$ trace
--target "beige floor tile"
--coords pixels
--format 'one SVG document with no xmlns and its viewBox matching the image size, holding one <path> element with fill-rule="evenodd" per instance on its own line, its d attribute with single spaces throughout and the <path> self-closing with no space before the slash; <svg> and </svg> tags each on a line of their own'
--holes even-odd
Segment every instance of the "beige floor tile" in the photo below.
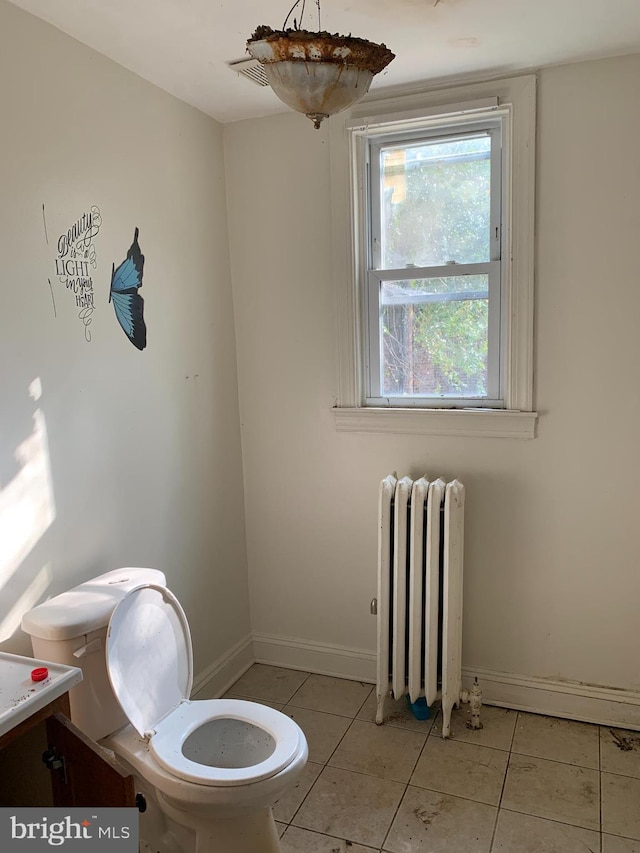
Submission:
<svg viewBox="0 0 640 853">
<path fill-rule="evenodd" d="M 592 769 L 573 766 L 544 759 L 511 754 L 501 805 L 507 809 L 595 830 L 599 830 L 599 773 Z"/>
<path fill-rule="evenodd" d="M 284 709 L 284 713 L 291 717 L 302 729 L 306 737 L 309 748 L 309 761 L 324 764 L 328 761 L 336 747 L 348 729 L 351 721 L 345 717 L 288 705 Z"/>
<path fill-rule="evenodd" d="M 504 751 L 436 737 L 430 737 L 421 755 L 417 766 L 411 778 L 411 785 L 422 787 L 496 806 L 499 804 L 508 761 L 508 754 Z"/>
<path fill-rule="evenodd" d="M 605 834 L 602 834 L 602 853 L 640 853 L 640 841 L 636 841 Z"/>
<path fill-rule="evenodd" d="M 332 713 L 353 718 L 358 712 L 372 689 L 370 684 L 314 674 L 310 676 L 290 700 L 289 705 Z"/>
<path fill-rule="evenodd" d="M 405 789 L 404 784 L 330 767 L 326 767 L 293 820 L 294 825 L 329 835 L 351 840 L 356 843 L 377 848 L 381 846 Z"/>
<path fill-rule="evenodd" d="M 408 787 L 383 848 L 390 853 L 455 853 L 489 853 L 496 812 L 494 807 L 414 787 Z"/>
<path fill-rule="evenodd" d="M 384 725 L 403 728 L 425 734 L 429 734 L 439 707 L 431 708 L 431 717 L 426 720 L 418 720 L 411 711 L 405 696 L 399 701 L 389 697 L 385 700 Z M 377 696 L 374 688 L 356 718 L 371 722 L 375 722 L 377 706 Z"/>
<path fill-rule="evenodd" d="M 502 809 L 499 814 L 496 833 L 491 853 L 600 853 L 600 836 L 598 832 L 540 818 L 508 811 Z"/>
<path fill-rule="evenodd" d="M 640 732 L 606 727 L 601 727 L 600 732 L 601 764 L 601 770 L 615 774 L 640 778 Z"/>
<path fill-rule="evenodd" d="M 274 818 L 278 821 L 286 823 L 290 822 L 317 779 L 322 770 L 322 765 L 308 762 L 296 782 L 293 788 L 288 789 L 273 808 Z"/>
<path fill-rule="evenodd" d="M 221 698 L 235 699 L 252 702 L 272 708 L 282 712 L 285 706 L 283 703 L 275 702 L 263 699 L 258 700 L 252 699 L 248 699 L 247 697 L 228 692 Z"/>
<path fill-rule="evenodd" d="M 307 678 L 309 673 L 261 664 L 253 664 L 247 671 L 232 687 L 229 692 L 235 695 L 260 700 L 266 700 L 286 704 Z"/>
<path fill-rule="evenodd" d="M 519 713 L 516 725 L 512 751 L 521 754 L 558 761 L 599 770 L 599 726 L 535 714 Z"/>
<path fill-rule="evenodd" d="M 355 720 L 328 763 L 346 770 L 351 770 L 401 782 L 408 782 L 426 740 L 426 735 L 387 726 L 378 726 L 374 723 L 361 720 Z"/>
<path fill-rule="evenodd" d="M 602 831 L 614 835 L 618 835 L 640 841 L 640 779 L 615 775 L 608 773 L 601 773 L 602 793 Z"/>
<path fill-rule="evenodd" d="M 276 821 L 275 822 L 276 828 L 279 836 L 281 839 L 287 827 L 287 824 Z"/>
<path fill-rule="evenodd" d="M 452 712 L 451 725 L 451 738 L 458 740 L 494 748 L 506 750 L 510 749 L 517 718 L 517 712 L 507 709 L 490 706 L 483 706 L 481 716 L 483 728 L 479 730 L 473 730 L 468 727 L 470 720 L 470 708 L 468 704 Z M 431 735 L 441 735 L 442 729 L 442 716 L 440 711 L 435 719 Z"/>
<path fill-rule="evenodd" d="M 349 840 L 340 839 L 292 826 L 287 831 L 283 839 L 283 853 L 373 853 L 374 848 L 366 847 L 353 843 Z"/>
</svg>

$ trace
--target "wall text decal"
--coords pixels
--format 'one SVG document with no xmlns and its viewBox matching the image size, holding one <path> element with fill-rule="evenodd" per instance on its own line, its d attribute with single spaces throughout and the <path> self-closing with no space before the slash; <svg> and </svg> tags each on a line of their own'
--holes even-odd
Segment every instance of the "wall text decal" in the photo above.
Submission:
<svg viewBox="0 0 640 853">
<path fill-rule="evenodd" d="M 102 225 L 102 218 L 98 206 L 94 205 L 84 213 L 64 232 L 57 238 L 57 255 L 55 259 L 55 273 L 60 284 L 74 296 L 76 306 L 79 310 L 78 317 L 83 323 L 86 342 L 91 341 L 91 316 L 95 309 L 93 272 L 96 268 L 97 260 L 95 241 Z M 46 237 L 48 242 L 46 219 L 44 219 Z"/>
</svg>

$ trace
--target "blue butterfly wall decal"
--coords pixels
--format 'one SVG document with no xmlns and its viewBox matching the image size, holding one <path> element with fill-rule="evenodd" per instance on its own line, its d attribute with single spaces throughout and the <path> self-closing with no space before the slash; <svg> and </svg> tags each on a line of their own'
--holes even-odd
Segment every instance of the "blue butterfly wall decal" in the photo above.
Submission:
<svg viewBox="0 0 640 853">
<path fill-rule="evenodd" d="M 138 240 L 139 230 L 136 226 L 133 241 L 127 253 L 126 259 L 116 269 L 113 263 L 109 298 L 109 302 L 113 301 L 116 317 L 120 325 L 128 338 L 137 349 L 142 350 L 146 347 L 146 327 L 143 316 L 144 306 L 144 301 L 139 292 L 142 282 L 144 262 L 144 256 L 141 252 Z"/>
</svg>

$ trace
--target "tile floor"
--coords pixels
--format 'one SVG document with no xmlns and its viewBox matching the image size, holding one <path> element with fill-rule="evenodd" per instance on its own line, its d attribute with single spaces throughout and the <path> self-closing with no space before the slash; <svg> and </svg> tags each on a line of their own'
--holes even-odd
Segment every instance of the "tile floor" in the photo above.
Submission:
<svg viewBox="0 0 640 853">
<path fill-rule="evenodd" d="M 405 703 L 388 700 L 385 726 L 374 725 L 375 697 L 372 685 L 257 664 L 253 665 L 226 695 L 252 699 L 277 708 L 295 719 L 306 734 L 310 752 L 308 765 L 295 787 L 273 809 L 286 853 L 530 853 L 640 853 L 640 733 L 484 706 L 482 731 L 467 729 L 468 710 L 454 711 L 451 740 L 441 740 L 439 715 L 423 723 L 414 719 Z"/>
</svg>

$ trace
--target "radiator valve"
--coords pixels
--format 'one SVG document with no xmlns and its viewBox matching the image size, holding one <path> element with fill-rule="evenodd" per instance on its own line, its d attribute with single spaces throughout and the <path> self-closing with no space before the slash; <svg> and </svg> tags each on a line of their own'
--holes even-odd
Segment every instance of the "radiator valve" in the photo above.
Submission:
<svg viewBox="0 0 640 853">
<path fill-rule="evenodd" d="M 471 716 L 470 727 L 472 729 L 482 729 L 482 724 L 480 720 L 480 716 L 482 705 L 482 692 L 477 677 L 476 677 L 472 686 L 469 692 L 469 696 Z"/>
</svg>

